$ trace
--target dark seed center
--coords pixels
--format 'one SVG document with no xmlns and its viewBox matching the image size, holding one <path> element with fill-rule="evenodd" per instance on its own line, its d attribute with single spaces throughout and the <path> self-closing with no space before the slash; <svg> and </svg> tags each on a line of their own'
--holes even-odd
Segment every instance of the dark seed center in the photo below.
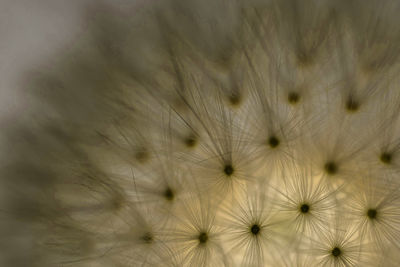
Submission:
<svg viewBox="0 0 400 267">
<path fill-rule="evenodd" d="M 191 137 L 193 136 L 189 137 L 186 139 L 185 138 L 185 143 L 187 147 L 194 147 L 196 145 L 196 141 L 195 137 Z"/>
<path fill-rule="evenodd" d="M 280 143 L 279 139 L 277 137 L 273 136 L 271 136 L 268 141 L 269 146 L 272 148 L 276 148 Z"/>
<path fill-rule="evenodd" d="M 310 205 L 304 204 L 302 206 L 301 204 L 300 211 L 303 213 L 307 213 L 308 212 L 310 207 L 308 206 Z"/>
<path fill-rule="evenodd" d="M 142 151 L 137 151 L 135 155 L 136 160 L 138 160 L 138 161 L 143 163 L 144 162 L 148 159 L 149 155 L 147 151 L 145 150 L 140 150 Z"/>
<path fill-rule="evenodd" d="M 203 232 L 199 234 L 198 239 L 201 244 L 203 244 L 207 242 L 208 241 L 208 237 L 207 233 Z"/>
<path fill-rule="evenodd" d="M 147 233 L 140 238 L 146 243 L 151 243 L 153 241 L 153 237 L 151 233 Z"/>
<path fill-rule="evenodd" d="M 336 257 L 340 256 L 341 252 L 340 248 L 336 247 L 334 249 L 333 247 L 332 254 L 335 258 Z"/>
<path fill-rule="evenodd" d="M 164 197 L 168 200 L 172 201 L 174 198 L 174 193 L 171 188 L 168 187 L 165 191 L 164 193 Z"/>
<path fill-rule="evenodd" d="M 235 169 L 231 166 L 233 165 L 226 165 L 224 169 L 224 173 L 228 176 L 231 176 L 233 174 L 234 170 Z"/>
<path fill-rule="evenodd" d="M 288 99 L 289 103 L 294 104 L 295 104 L 299 101 L 300 97 L 298 93 L 294 92 L 290 92 L 288 95 Z"/>
<path fill-rule="evenodd" d="M 353 112 L 357 111 L 359 107 L 359 103 L 355 100 L 353 100 L 355 99 L 351 97 L 347 100 L 346 105 L 346 109 L 351 112 Z"/>
<path fill-rule="evenodd" d="M 371 219 L 376 219 L 377 215 L 377 210 L 375 209 L 369 209 L 367 212 L 367 216 Z"/>
<path fill-rule="evenodd" d="M 233 93 L 229 96 L 229 100 L 232 105 L 236 105 L 240 104 L 241 100 L 241 97 L 239 93 Z"/>
<path fill-rule="evenodd" d="M 383 153 L 382 153 L 380 158 L 381 162 L 385 163 L 386 164 L 390 164 L 392 160 L 392 155 L 390 153 L 386 152 L 385 152 Z"/>
<path fill-rule="evenodd" d="M 255 224 L 253 226 L 252 224 L 251 230 L 250 228 L 252 234 L 256 235 L 260 232 L 260 228 L 259 225 Z"/>
<path fill-rule="evenodd" d="M 338 169 L 337 165 L 333 162 L 327 162 L 324 167 L 325 170 L 328 174 L 333 175 L 337 173 Z"/>
</svg>

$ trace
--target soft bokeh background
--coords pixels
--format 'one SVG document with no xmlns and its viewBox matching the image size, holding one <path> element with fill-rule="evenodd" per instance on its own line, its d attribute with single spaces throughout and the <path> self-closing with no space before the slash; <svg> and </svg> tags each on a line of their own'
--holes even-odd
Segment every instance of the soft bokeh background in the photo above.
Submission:
<svg viewBox="0 0 400 267">
<path fill-rule="evenodd" d="M 44 57 L 49 56 L 53 53 L 57 53 L 56 48 L 66 45 L 74 41 L 72 37 L 84 29 L 81 20 L 82 7 L 89 2 L 85 0 L 81 1 L 39 0 L 0 0 L 0 66 L 0 117 L 1 119 L 19 110 L 23 110 L 23 104 L 26 99 L 18 95 L 19 89 L 18 81 L 25 70 L 32 68 Z"/>
</svg>

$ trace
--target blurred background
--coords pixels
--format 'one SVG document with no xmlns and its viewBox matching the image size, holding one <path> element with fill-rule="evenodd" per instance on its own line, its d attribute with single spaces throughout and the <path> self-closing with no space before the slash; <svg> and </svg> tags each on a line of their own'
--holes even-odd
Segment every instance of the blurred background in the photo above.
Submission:
<svg viewBox="0 0 400 267">
<path fill-rule="evenodd" d="M 81 22 L 83 7 L 91 1 L 84 0 L 82 1 L 42 0 L 0 0 L 0 119 L 23 108 L 24 98 L 19 95 L 19 87 L 18 80 L 25 71 L 34 67 L 43 58 L 57 53 L 57 48 L 62 46 L 66 48 L 74 42 L 74 36 L 85 30 L 84 26 Z"/>
</svg>

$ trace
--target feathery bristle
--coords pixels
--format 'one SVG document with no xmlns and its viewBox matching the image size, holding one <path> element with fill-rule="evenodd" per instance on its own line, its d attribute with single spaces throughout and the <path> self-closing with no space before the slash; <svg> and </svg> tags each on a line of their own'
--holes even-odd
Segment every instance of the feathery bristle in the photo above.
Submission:
<svg viewBox="0 0 400 267">
<path fill-rule="evenodd" d="M 3 122 L 2 140 L 3 162 L 1 166 L 1 266 L 252 266 L 397 266 L 400 252 L 400 135 L 400 100 L 399 81 L 400 43 L 399 2 L 394 0 L 175 0 L 141 2 L 130 0 L 121 0 L 116 2 L 84 3 L 81 15 L 82 28 L 72 41 L 55 48 L 56 52 L 31 64 L 19 75 L 18 85 L 23 112 L 10 115 Z"/>
</svg>

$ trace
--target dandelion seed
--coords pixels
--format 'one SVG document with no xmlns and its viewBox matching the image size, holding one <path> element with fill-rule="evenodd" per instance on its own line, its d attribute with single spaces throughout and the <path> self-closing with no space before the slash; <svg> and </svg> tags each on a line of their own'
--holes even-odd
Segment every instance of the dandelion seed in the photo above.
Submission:
<svg viewBox="0 0 400 267">
<path fill-rule="evenodd" d="M 168 187 L 165 191 L 164 194 L 165 198 L 170 201 L 172 201 L 173 200 L 175 196 L 174 197 L 174 193 L 171 188 Z"/>
<path fill-rule="evenodd" d="M 387 152 L 383 152 L 380 157 L 381 162 L 385 164 L 390 164 L 392 160 L 392 154 Z"/>
<path fill-rule="evenodd" d="M 302 204 L 300 207 L 300 211 L 303 213 L 308 213 L 310 208 L 308 204 Z"/>
<path fill-rule="evenodd" d="M 231 176 L 234 172 L 234 167 L 233 169 L 232 165 L 228 164 L 229 165 L 226 165 L 224 169 L 224 173 L 228 176 Z"/>
<path fill-rule="evenodd" d="M 257 235 L 258 235 L 258 234 L 260 231 L 261 230 L 259 225 L 255 224 L 251 226 L 250 230 L 252 234 Z"/>
<path fill-rule="evenodd" d="M 325 266 L 358 266 L 367 260 L 366 250 L 361 249 L 360 245 L 364 245 L 357 238 L 356 231 L 349 226 L 347 219 L 337 218 L 333 227 L 328 230 L 321 235 L 320 234 L 320 239 L 312 241 L 313 247 L 310 251 L 316 258 L 318 261 L 318 265 Z"/>
<path fill-rule="evenodd" d="M 146 162 L 146 161 L 149 157 L 149 156 L 146 150 L 141 149 L 140 151 L 139 149 L 139 151 L 135 153 L 135 157 L 138 161 L 142 163 Z"/>
<path fill-rule="evenodd" d="M 278 146 L 280 142 L 278 138 L 274 136 L 272 136 L 268 139 L 268 143 L 271 148 L 276 148 Z"/>
<path fill-rule="evenodd" d="M 290 92 L 288 95 L 288 100 L 290 104 L 295 104 L 299 102 L 300 100 L 300 95 L 298 93 L 294 92 Z"/>
<path fill-rule="evenodd" d="M 325 171 L 330 175 L 333 175 L 337 173 L 338 171 L 338 167 L 336 163 L 334 162 L 328 161 L 330 162 L 327 162 L 324 166 Z"/>
<path fill-rule="evenodd" d="M 281 234 L 278 231 L 278 221 L 274 221 L 272 212 L 265 197 L 260 192 L 250 192 L 245 198 L 234 203 L 234 209 L 230 208 L 231 203 L 228 203 L 223 209 L 223 217 L 221 220 L 226 230 L 224 237 L 224 243 L 229 244 L 228 252 L 235 256 L 241 256 L 241 266 L 261 266 L 274 259 L 283 239 Z"/>
<path fill-rule="evenodd" d="M 185 141 L 184 141 L 187 147 L 194 147 L 196 145 L 197 141 L 195 137 L 191 136 L 187 138 L 186 137 Z"/>
<path fill-rule="evenodd" d="M 334 249 L 333 247 L 332 254 L 334 257 L 339 257 L 341 253 L 341 252 L 340 248 L 336 247 Z"/>
<path fill-rule="evenodd" d="M 349 97 L 349 98 L 346 103 L 346 109 L 350 112 L 354 112 L 358 110 L 359 108 L 359 104 L 353 97 Z"/>
<path fill-rule="evenodd" d="M 229 96 L 229 100 L 231 104 L 235 106 L 240 104 L 241 102 L 241 97 L 239 93 L 233 93 Z"/>
<path fill-rule="evenodd" d="M 153 239 L 153 237 L 151 233 L 147 233 L 140 238 L 146 243 L 152 243 Z"/>
<path fill-rule="evenodd" d="M 304 169 L 292 165 L 291 168 L 287 168 L 283 175 L 283 177 L 291 177 L 280 186 L 273 189 L 280 194 L 275 200 L 276 209 L 280 211 L 280 215 L 288 229 L 292 229 L 298 234 L 301 240 L 305 236 L 317 236 L 327 230 L 326 222 L 332 220 L 336 205 L 336 196 L 338 190 L 331 189 L 324 179 L 320 178 L 315 178 L 312 176 L 313 172 L 309 169 Z"/>
<path fill-rule="evenodd" d="M 82 13 L 85 33 L 44 62 L 35 63 L 32 71 L 14 88 L 27 87 L 18 94 L 30 103 L 3 123 L 4 155 L 0 169 L 3 219 L 0 226 L 2 255 L 0 261 L 1 266 L 192 266 L 207 267 L 240 266 L 258 267 L 267 266 L 398 266 L 400 252 L 400 188 L 398 156 L 400 149 L 400 111 L 399 74 L 400 42 L 399 3 L 391 0 L 256 0 L 167 0 L 137 5 L 138 1 L 128 0 L 122 6 L 115 4 L 87 5 Z"/>
<path fill-rule="evenodd" d="M 203 244 L 207 242 L 208 238 L 208 237 L 207 233 L 202 232 L 202 234 L 201 232 L 198 238 L 200 243 Z"/>
<path fill-rule="evenodd" d="M 199 199 L 194 196 L 188 198 L 182 208 L 181 214 L 176 221 L 176 227 L 168 231 L 169 241 L 175 253 L 179 256 L 181 266 L 228 266 L 228 261 L 225 257 L 224 251 L 220 242 L 220 236 L 218 228 L 215 222 L 215 205 L 204 199 Z"/>
<path fill-rule="evenodd" d="M 368 209 L 367 214 L 368 217 L 372 220 L 372 219 L 376 219 L 377 215 L 377 213 L 376 209 Z"/>
<path fill-rule="evenodd" d="M 384 179 L 379 180 L 371 176 L 366 176 L 363 181 L 362 190 L 350 196 L 348 202 L 348 209 L 356 221 L 362 239 L 368 241 L 372 241 L 377 248 L 382 249 L 388 244 L 395 246 L 399 246 L 397 238 L 400 234 L 400 230 L 397 225 L 400 225 L 400 211 L 397 206 L 399 201 L 398 186 L 393 184 L 389 187 L 388 180 Z"/>
</svg>

